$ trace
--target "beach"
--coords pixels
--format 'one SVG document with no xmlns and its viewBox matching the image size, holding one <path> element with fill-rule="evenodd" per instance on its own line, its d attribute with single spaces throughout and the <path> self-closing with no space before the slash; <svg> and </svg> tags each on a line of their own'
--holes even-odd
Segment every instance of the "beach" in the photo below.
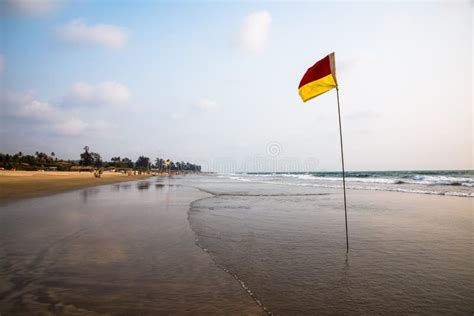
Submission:
<svg viewBox="0 0 474 316">
<path fill-rule="evenodd" d="M 135 175 L 129 176 L 125 174 L 117 172 L 104 172 L 100 178 L 95 178 L 91 172 L 34 171 L 18 171 L 0 170 L 0 203 L 5 203 L 21 199 L 57 193 L 82 188 L 120 182 L 143 179 L 150 175 Z"/>
<path fill-rule="evenodd" d="M 278 315 L 351 314 L 435 314 L 468 315 L 474 310 L 473 230 L 472 197 L 354 189 L 348 190 L 348 207 L 350 251 L 346 254 L 342 192 L 339 188 L 252 181 L 252 177 L 229 175 L 201 176 L 153 177 L 141 180 L 86 188 L 48 196 L 20 200 L 0 206 L 0 314 L 104 314 L 127 315 L 182 314 L 230 314 L 249 315 L 271 313 Z"/>
<path fill-rule="evenodd" d="M 0 69 L 0 316 L 61 315 L 283 315 L 433 315 L 474 316 L 474 201 L 473 64 L 474 1 L 120 1 L 0 0 L 1 31 Z"/>
<path fill-rule="evenodd" d="M 233 277 L 217 267 L 207 253 L 195 245 L 195 236 L 187 220 L 190 202 L 210 195 L 196 189 L 175 185 L 166 178 L 156 178 L 87 188 L 49 196 L 22 200 L 0 207 L 0 314 L 47 315 L 67 314 L 82 315 L 110 314 L 117 315 L 196 314 L 234 314 L 255 315 L 262 314 L 262 310 Z"/>
<path fill-rule="evenodd" d="M 445 195 L 442 187 L 426 184 L 424 189 L 414 188 L 412 184 L 400 185 L 403 191 L 393 191 L 393 184 L 385 188 L 379 185 L 347 190 L 349 239 L 350 250 L 346 254 L 343 195 L 338 181 L 315 180 L 306 175 L 301 178 L 271 174 L 264 177 L 252 175 L 220 175 L 214 179 L 196 180 L 195 185 L 214 196 L 193 202 L 190 214 L 191 225 L 197 233 L 201 247 L 206 248 L 214 260 L 232 274 L 237 275 L 268 310 L 277 315 L 356 314 L 433 314 L 470 315 L 474 310 L 474 268 L 472 264 L 474 257 L 472 186 L 469 195 Z M 461 190 L 458 184 L 448 192 Z M 373 179 L 365 177 L 367 183 Z"/>
</svg>

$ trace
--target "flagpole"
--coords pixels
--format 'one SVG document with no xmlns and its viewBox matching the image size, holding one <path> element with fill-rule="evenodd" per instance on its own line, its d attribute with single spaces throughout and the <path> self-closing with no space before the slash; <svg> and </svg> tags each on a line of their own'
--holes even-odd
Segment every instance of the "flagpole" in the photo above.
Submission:
<svg viewBox="0 0 474 316">
<path fill-rule="evenodd" d="M 340 107 L 339 94 L 339 90 L 337 86 L 336 85 L 337 97 L 338 112 L 339 124 L 340 137 L 341 157 L 342 167 L 343 189 L 344 199 L 345 221 L 346 243 L 346 252 L 350 251 L 349 250 L 348 228 L 347 215 L 346 195 L 345 176 L 344 156 L 343 149 L 342 127 L 341 120 Z"/>
</svg>

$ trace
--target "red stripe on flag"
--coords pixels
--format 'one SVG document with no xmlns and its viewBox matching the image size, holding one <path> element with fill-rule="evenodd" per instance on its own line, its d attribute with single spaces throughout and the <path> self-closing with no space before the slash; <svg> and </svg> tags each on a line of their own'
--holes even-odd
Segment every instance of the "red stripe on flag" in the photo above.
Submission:
<svg viewBox="0 0 474 316">
<path fill-rule="evenodd" d="M 324 58 L 318 61 L 311 67 L 307 70 L 300 83 L 298 87 L 298 89 L 307 84 L 322 78 L 330 74 L 331 74 L 331 70 L 330 61 L 329 55 Z"/>
</svg>

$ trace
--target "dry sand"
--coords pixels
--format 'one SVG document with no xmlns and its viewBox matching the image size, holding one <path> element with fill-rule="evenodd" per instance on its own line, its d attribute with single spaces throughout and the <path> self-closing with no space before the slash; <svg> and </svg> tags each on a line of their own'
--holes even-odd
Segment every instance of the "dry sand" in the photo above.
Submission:
<svg viewBox="0 0 474 316">
<path fill-rule="evenodd" d="M 142 179 L 149 177 L 148 175 L 130 176 L 121 173 L 111 172 L 104 172 L 101 178 L 95 178 L 93 174 L 89 172 L 71 172 L 49 171 L 42 172 L 40 171 L 12 171 L 0 170 L 0 203 L 2 204 L 20 199 L 41 196 L 87 187 L 120 182 Z"/>
</svg>

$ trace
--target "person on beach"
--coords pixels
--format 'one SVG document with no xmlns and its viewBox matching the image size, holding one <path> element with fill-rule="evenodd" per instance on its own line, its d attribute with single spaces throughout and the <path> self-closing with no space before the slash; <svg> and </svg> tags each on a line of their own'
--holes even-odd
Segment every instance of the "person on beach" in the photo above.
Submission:
<svg viewBox="0 0 474 316">
<path fill-rule="evenodd" d="M 103 170 L 104 169 L 100 168 L 98 170 L 97 168 L 94 172 L 94 176 L 97 178 L 100 178 L 103 172 Z"/>
</svg>

